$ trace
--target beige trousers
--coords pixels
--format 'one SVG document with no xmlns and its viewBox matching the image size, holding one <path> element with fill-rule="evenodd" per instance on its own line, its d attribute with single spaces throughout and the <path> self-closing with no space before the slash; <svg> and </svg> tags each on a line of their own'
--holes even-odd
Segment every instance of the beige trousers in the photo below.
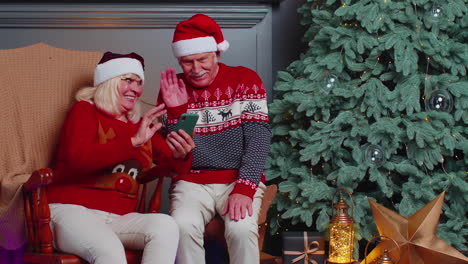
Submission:
<svg viewBox="0 0 468 264">
<path fill-rule="evenodd" d="M 49 206 L 51 210 L 51 224 L 56 248 L 80 256 L 88 262 L 95 264 L 127 264 L 124 248 L 144 250 L 141 264 L 174 264 L 178 243 L 178 231 L 176 223 L 168 214 L 148 214 L 130 213 L 122 216 L 98 210 L 89 209 L 80 205 L 51 203 Z"/>
<path fill-rule="evenodd" d="M 177 181 L 172 187 L 170 195 L 171 203 L 171 208 L 170 213 L 178 225 L 180 237 L 178 250 L 176 260 L 176 264 L 205 264 L 204 239 L 204 233 L 205 227 L 217 212 L 220 216 L 229 195 L 234 187 L 235 183 L 227 184 L 199 184 L 183 181 Z M 253 202 L 253 215 L 245 218 L 237 222 L 230 220 L 229 213 L 222 217 L 225 223 L 225 236 L 228 247 L 229 255 L 231 264 L 259 264 L 258 227 L 257 222 L 264 191 L 266 187 L 261 183 L 255 194 Z"/>
</svg>

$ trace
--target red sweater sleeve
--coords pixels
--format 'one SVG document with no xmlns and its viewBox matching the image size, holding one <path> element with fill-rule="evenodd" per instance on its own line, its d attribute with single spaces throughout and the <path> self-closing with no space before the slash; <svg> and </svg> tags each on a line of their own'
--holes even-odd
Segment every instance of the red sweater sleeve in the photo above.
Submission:
<svg viewBox="0 0 468 264">
<path fill-rule="evenodd" d="M 98 113 L 94 105 L 88 102 L 82 101 L 75 104 L 70 111 L 62 128 L 57 159 L 57 166 L 58 176 L 70 174 L 83 176 L 89 175 L 98 170 L 103 169 L 123 161 L 134 158 L 135 150 L 131 142 L 131 133 L 118 133 L 116 136 L 115 131 L 102 126 L 102 122 L 98 121 Z M 99 133 L 104 133 L 109 139 L 105 144 L 99 136 Z M 109 122 L 121 122 L 116 120 L 112 121 L 109 117 Z"/>
<path fill-rule="evenodd" d="M 168 119 L 178 119 L 182 114 L 187 112 L 187 104 L 185 104 L 175 107 L 168 107 L 166 108 L 167 110 Z"/>
</svg>

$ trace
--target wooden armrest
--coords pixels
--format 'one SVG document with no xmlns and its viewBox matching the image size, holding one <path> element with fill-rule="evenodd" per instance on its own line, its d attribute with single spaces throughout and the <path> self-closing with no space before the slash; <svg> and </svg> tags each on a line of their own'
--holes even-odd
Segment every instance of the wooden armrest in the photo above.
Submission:
<svg viewBox="0 0 468 264">
<path fill-rule="evenodd" d="M 23 191 L 27 192 L 31 192 L 37 190 L 39 187 L 50 184 L 52 181 L 53 174 L 52 169 L 48 168 L 43 168 L 37 170 L 33 172 L 29 179 L 23 184 Z"/>
<path fill-rule="evenodd" d="M 169 167 L 165 166 L 157 165 L 146 171 L 139 174 L 136 179 L 140 184 L 145 184 L 149 182 L 166 176 L 166 175 L 170 175 L 171 171 Z"/>
<path fill-rule="evenodd" d="M 278 188 L 277 185 L 270 185 L 266 187 L 262 201 L 261 208 L 258 220 L 259 228 L 258 235 L 259 233 L 259 245 L 260 251 L 262 251 L 267 227 L 264 223 L 267 221 L 267 214 L 270 207 L 277 193 Z"/>
<path fill-rule="evenodd" d="M 50 168 L 43 168 L 33 172 L 28 180 L 23 185 L 24 205 L 25 215 L 28 231 L 28 247 L 27 251 L 45 254 L 49 254 L 53 252 L 52 241 L 52 235 L 49 224 L 50 220 L 50 210 L 48 205 L 45 187 L 52 182 L 53 173 Z"/>
<path fill-rule="evenodd" d="M 276 195 L 277 191 L 277 185 L 268 185 L 264 193 L 263 200 L 262 198 L 261 210 L 259 215 L 258 224 L 262 224 L 266 222 L 267 218 L 267 214 L 268 210 Z"/>
<path fill-rule="evenodd" d="M 145 184 L 151 181 L 158 179 L 157 185 L 151 198 L 148 208 L 148 213 L 158 213 L 161 207 L 162 191 L 164 181 L 164 177 L 171 175 L 172 171 L 171 171 L 170 167 L 162 165 L 156 165 L 144 173 L 140 173 L 137 177 L 137 181 L 142 184 Z"/>
<path fill-rule="evenodd" d="M 151 199 L 149 204 L 148 213 L 158 213 L 161 207 L 162 192 L 164 180 L 164 175 L 159 175 L 158 178 L 158 182 Z"/>
</svg>

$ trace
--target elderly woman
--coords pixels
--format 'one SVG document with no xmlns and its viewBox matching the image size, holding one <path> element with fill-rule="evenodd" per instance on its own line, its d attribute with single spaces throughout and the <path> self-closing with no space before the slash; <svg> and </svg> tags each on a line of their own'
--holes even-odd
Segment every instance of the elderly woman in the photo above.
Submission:
<svg viewBox="0 0 468 264">
<path fill-rule="evenodd" d="M 69 112 L 61 132 L 54 173 L 54 183 L 47 189 L 51 212 L 51 222 L 56 248 L 77 255 L 91 263 L 100 264 L 126 264 L 124 248 L 137 249 L 144 249 L 142 263 L 174 263 L 178 242 L 178 231 L 177 226 L 171 217 L 165 214 L 141 214 L 135 212 L 139 199 L 139 184 L 135 177 L 142 171 L 148 170 L 153 163 L 172 168 L 175 173 L 187 173 L 191 163 L 191 150 L 195 147 L 191 136 L 181 131 L 177 133 L 171 132 L 165 139 L 158 131 L 162 125 L 156 119 L 166 113 L 162 104 L 151 109 L 141 117 L 139 104 L 144 78 L 144 59 L 135 53 L 125 55 L 106 52 L 95 69 L 94 86 L 81 89 L 76 96 L 77 102 Z"/>
</svg>

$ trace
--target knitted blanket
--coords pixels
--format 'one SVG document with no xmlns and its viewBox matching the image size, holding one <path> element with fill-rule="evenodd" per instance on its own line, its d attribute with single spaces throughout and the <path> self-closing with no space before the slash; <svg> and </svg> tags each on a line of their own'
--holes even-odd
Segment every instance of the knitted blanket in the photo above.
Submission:
<svg viewBox="0 0 468 264">
<path fill-rule="evenodd" d="M 74 102 L 74 95 L 79 88 L 92 85 L 94 67 L 102 56 L 102 52 L 73 51 L 54 47 L 40 43 L 35 45 L 14 49 L 0 50 L 0 111 L 1 115 L 0 138 L 0 246 L 9 249 L 15 249 L 21 247 L 25 241 L 23 204 L 21 190 L 21 186 L 33 171 L 42 168 L 48 167 L 52 164 L 62 124 L 69 109 Z"/>
</svg>

